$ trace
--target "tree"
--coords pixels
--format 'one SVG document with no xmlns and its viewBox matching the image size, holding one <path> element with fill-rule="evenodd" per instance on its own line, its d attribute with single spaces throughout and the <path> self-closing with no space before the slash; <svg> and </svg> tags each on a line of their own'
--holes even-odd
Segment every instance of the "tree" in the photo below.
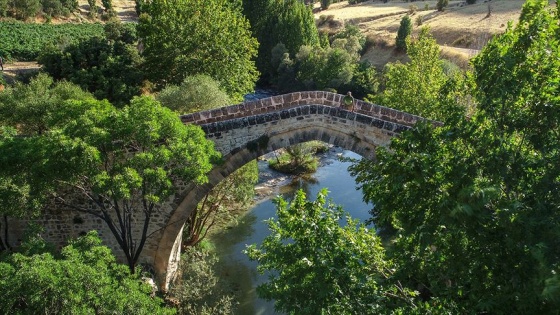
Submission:
<svg viewBox="0 0 560 315">
<path fill-rule="evenodd" d="M 271 65 L 272 52 L 273 48 L 279 44 L 283 44 L 286 48 L 288 53 L 293 56 L 299 51 L 301 46 L 315 46 L 319 45 L 319 38 L 313 15 L 311 8 L 306 5 L 301 1 L 295 0 L 253 0 L 249 1 L 243 1 L 244 11 L 251 23 L 253 34 L 257 37 L 259 44 L 259 48 L 256 63 L 266 82 L 274 77 L 277 69 Z"/>
<path fill-rule="evenodd" d="M 387 65 L 384 76 L 385 89 L 376 97 L 376 101 L 385 106 L 397 109 L 431 119 L 443 119 L 447 113 L 446 105 L 451 105 L 446 102 L 448 95 L 454 95 L 452 103 L 456 102 L 460 93 L 457 89 L 461 89 L 466 79 L 460 74 L 447 76 L 444 71 L 443 65 L 440 55 L 440 49 L 434 38 L 430 34 L 427 28 L 422 29 L 417 39 L 406 39 L 410 61 L 405 64 L 397 63 Z"/>
<path fill-rule="evenodd" d="M 156 99 L 165 106 L 181 114 L 185 114 L 212 109 L 233 104 L 226 92 L 222 90 L 219 83 L 208 75 L 198 74 L 200 75 L 187 76 L 183 82 L 178 86 L 172 85 L 165 88 L 156 95 Z"/>
<path fill-rule="evenodd" d="M 95 18 L 97 15 L 98 8 L 96 4 L 96 0 L 88 0 L 89 10 L 89 16 L 93 18 Z"/>
<path fill-rule="evenodd" d="M 444 10 L 449 4 L 449 0 L 438 0 L 436 4 L 436 7 L 438 11 L 444 11 Z"/>
<path fill-rule="evenodd" d="M 40 0 L 9 0 L 8 7 L 9 15 L 17 19 L 26 20 L 38 14 L 41 9 L 41 5 Z"/>
<path fill-rule="evenodd" d="M 43 70 L 57 80 L 67 80 L 78 85 L 94 94 L 97 99 L 107 99 L 117 105 L 123 105 L 129 102 L 134 96 L 138 96 L 144 80 L 144 75 L 140 69 L 142 62 L 135 44 L 136 40 L 136 35 L 133 29 L 122 24 L 116 19 L 105 24 L 105 38 L 96 37 L 67 46 L 63 51 L 57 48 L 51 47 L 42 53 L 38 61 L 43 66 Z"/>
<path fill-rule="evenodd" d="M 384 298 L 380 285 L 383 281 L 382 274 L 390 273 L 390 264 L 384 260 L 384 254 L 380 240 L 374 233 L 346 216 L 347 225 L 343 227 L 340 223 L 344 216 L 341 208 L 333 205 L 327 201 L 326 189 L 317 194 L 317 201 L 307 201 L 304 193 L 299 190 L 290 205 L 281 198 L 275 199 L 278 220 L 270 219 L 267 223 L 271 232 L 259 247 L 252 245 L 245 250 L 251 260 L 258 261 L 258 272 L 271 271 L 269 281 L 258 286 L 257 291 L 260 297 L 275 301 L 275 309 L 290 314 L 364 314 L 379 311 L 380 303 Z"/>
<path fill-rule="evenodd" d="M 113 9 L 112 0 L 102 0 L 102 4 L 106 12 L 112 11 Z"/>
<path fill-rule="evenodd" d="M 126 266 L 117 264 L 109 248 L 102 246 L 96 232 L 91 232 L 71 242 L 58 253 L 45 251 L 42 239 L 34 239 L 22 244 L 22 248 L 26 248 L 26 252 L 9 255 L 0 261 L 2 299 L 0 299 L 0 308 L 5 312 L 11 314 L 94 314 L 116 313 L 121 314 L 175 314 L 174 310 L 163 307 L 163 301 L 157 297 L 151 297 L 152 288 L 141 280 L 138 275 L 131 275 Z"/>
<path fill-rule="evenodd" d="M 66 82 L 59 82 L 55 83 L 53 79 L 45 74 L 40 74 L 31 80 L 27 85 L 19 82 L 13 87 L 6 88 L 0 95 L 0 124 L 4 126 L 11 126 L 18 129 L 19 133 L 27 135 L 32 135 L 43 134 L 55 124 L 60 122 L 53 121 L 53 113 L 59 111 L 63 103 L 71 101 L 85 101 L 93 99 L 92 95 L 82 90 L 79 86 Z"/>
<path fill-rule="evenodd" d="M 410 17 L 406 14 L 401 20 L 399 28 L 397 32 L 396 42 L 396 46 L 397 50 L 402 51 L 407 51 L 406 38 L 409 37 L 412 31 L 412 23 Z"/>
<path fill-rule="evenodd" d="M 370 314 L 374 313 L 393 314 L 444 314 L 443 310 L 453 311 L 453 306 L 433 300 L 429 305 L 417 300 L 417 293 L 404 287 L 392 278 L 396 265 L 386 257 L 379 235 L 345 214 L 343 209 L 327 200 L 327 191 L 324 189 L 319 192 L 315 201 L 306 200 L 305 192 L 299 190 L 290 205 L 281 198 L 275 199 L 278 220 L 270 219 L 267 223 L 271 232 L 260 245 L 249 245 L 245 252 L 251 260 L 257 261 L 259 273 L 269 272 L 269 281 L 257 287 L 257 294 L 262 298 L 275 301 L 275 309 L 290 314 Z"/>
<path fill-rule="evenodd" d="M 183 247 L 191 247 L 197 245 L 204 239 L 217 223 L 231 221 L 235 209 L 242 209 L 248 207 L 253 200 L 254 192 L 254 187 L 258 180 L 258 166 L 256 160 L 250 162 L 227 177 L 223 180 L 207 194 L 194 210 L 185 224 L 183 232 Z"/>
<path fill-rule="evenodd" d="M 235 298 L 235 290 L 226 278 L 217 276 L 215 271 L 218 260 L 217 256 L 206 251 L 195 247 L 188 247 L 182 257 L 179 268 L 180 278 L 176 280 L 169 293 L 172 298 L 177 300 L 177 309 L 180 314 L 213 315 L 225 315 L 232 314 L 236 307 Z"/>
<path fill-rule="evenodd" d="M 378 165 L 365 161 L 354 168 L 365 194 L 365 199 L 375 203 L 373 220 L 377 226 L 390 227 L 395 231 L 394 243 L 390 255 L 400 267 L 397 277 L 408 287 L 420 287 L 425 300 L 438 299 L 455 303 L 460 309 L 455 313 L 528 313 L 553 314 L 560 307 L 558 277 L 560 255 L 558 197 L 559 153 L 557 149 L 560 144 L 558 122 L 560 60 L 549 56 L 559 56 L 558 8 L 548 12 L 548 1 L 532 0 L 524 5 L 519 23 L 494 39 L 474 61 L 477 98 L 480 104 L 477 112 L 467 120 L 460 111 L 448 116 L 443 127 L 435 128 L 428 124 L 422 124 L 393 140 L 389 151 L 381 149 L 377 153 Z"/>
<path fill-rule="evenodd" d="M 248 22 L 242 14 L 236 2 L 221 0 L 174 0 L 170 1 L 162 0 L 154 0 L 143 5 L 138 27 L 140 37 L 144 47 L 142 55 L 145 56 L 147 76 L 161 87 L 171 84 L 181 84 L 187 75 L 205 74 L 217 80 L 234 101 L 241 101 L 243 95 L 252 91 L 258 77 L 258 73 L 252 60 L 256 55 L 258 43 L 251 35 Z"/>
<path fill-rule="evenodd" d="M 146 240 L 152 216 L 160 211 L 166 199 L 173 194 L 178 184 L 188 181 L 202 183 L 206 181 L 206 174 L 212 167 L 211 161 L 217 158 L 212 143 L 205 139 L 204 132 L 197 126 L 182 124 L 177 115 L 150 98 L 135 98 L 130 105 L 118 110 L 106 102 L 85 103 L 81 102 L 64 103 L 55 115 L 65 122 L 62 126 L 47 133 L 35 143 L 30 143 L 32 150 L 15 150 L 20 144 L 32 141 L 33 137 L 13 137 L 0 144 L 0 151 L 12 153 L 1 158 L 3 176 L 27 176 L 30 183 L 43 186 L 47 185 L 59 208 L 83 212 L 97 217 L 105 222 L 123 251 L 130 269 L 133 273 Z M 83 198 L 83 203 L 78 202 L 77 197 Z"/>
</svg>

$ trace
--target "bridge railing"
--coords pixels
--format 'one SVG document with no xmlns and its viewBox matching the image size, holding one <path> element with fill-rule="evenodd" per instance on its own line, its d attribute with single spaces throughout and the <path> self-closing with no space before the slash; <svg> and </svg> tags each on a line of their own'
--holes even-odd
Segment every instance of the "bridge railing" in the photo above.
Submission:
<svg viewBox="0 0 560 315">
<path fill-rule="evenodd" d="M 181 116 L 182 123 L 191 123 L 202 125 L 227 120 L 279 111 L 303 105 L 321 105 L 335 107 L 340 107 L 343 101 L 344 95 L 325 91 L 304 91 L 274 96 L 267 98 L 245 102 L 233 105 L 205 111 L 198 112 Z M 425 119 L 421 117 L 404 112 L 370 103 L 360 100 L 355 100 L 354 105 L 354 112 L 407 126 L 412 126 L 417 122 Z"/>
</svg>

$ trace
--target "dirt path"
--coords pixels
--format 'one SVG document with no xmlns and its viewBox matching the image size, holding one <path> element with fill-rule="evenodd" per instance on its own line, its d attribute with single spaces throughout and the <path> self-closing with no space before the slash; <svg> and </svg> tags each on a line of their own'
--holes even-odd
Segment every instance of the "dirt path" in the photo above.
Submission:
<svg viewBox="0 0 560 315">
<path fill-rule="evenodd" d="M 27 72 L 37 71 L 40 69 L 40 65 L 36 62 L 9 62 L 3 64 L 3 70 L 2 74 L 7 83 L 13 83 L 15 80 L 18 74 L 23 74 Z"/>
</svg>

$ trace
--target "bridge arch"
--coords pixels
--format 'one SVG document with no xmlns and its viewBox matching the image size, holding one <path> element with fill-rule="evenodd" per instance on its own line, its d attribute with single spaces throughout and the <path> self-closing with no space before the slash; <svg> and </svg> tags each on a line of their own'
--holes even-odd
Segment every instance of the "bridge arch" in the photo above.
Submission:
<svg viewBox="0 0 560 315">
<path fill-rule="evenodd" d="M 231 106 L 181 117 L 184 123 L 192 123 L 200 125 L 206 133 L 208 138 L 214 141 L 216 149 L 221 152 L 224 158 L 222 164 L 216 167 L 208 174 L 209 182 L 204 185 L 186 187 L 183 193 L 174 200 L 174 209 L 169 215 L 168 223 L 162 230 L 152 261 L 160 287 L 167 288 L 175 273 L 180 253 L 180 245 L 183 226 L 193 210 L 206 194 L 226 177 L 250 161 L 270 152 L 296 144 L 313 140 L 320 140 L 354 152 L 371 159 L 375 158 L 375 147 L 388 145 L 392 137 L 409 128 L 423 118 L 387 108 L 357 100 L 353 109 L 342 109 L 341 104 L 343 95 L 320 91 L 318 92 L 299 92 Z"/>
</svg>

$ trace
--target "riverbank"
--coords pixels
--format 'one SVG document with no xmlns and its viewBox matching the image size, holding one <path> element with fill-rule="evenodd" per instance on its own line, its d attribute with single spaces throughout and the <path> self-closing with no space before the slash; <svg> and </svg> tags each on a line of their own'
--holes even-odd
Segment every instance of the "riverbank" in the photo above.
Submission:
<svg viewBox="0 0 560 315">
<path fill-rule="evenodd" d="M 299 175 L 291 175 L 278 172 L 268 167 L 268 161 L 277 158 L 275 157 L 281 153 L 276 152 L 272 152 L 259 158 L 258 162 L 259 178 L 257 185 L 255 185 L 255 192 L 254 203 L 257 204 L 261 202 L 272 198 L 283 193 L 281 188 L 291 184 L 296 180 L 300 178 L 308 179 L 313 178 L 313 174 Z M 342 148 L 329 145 L 329 149 L 324 152 L 316 155 L 319 159 L 319 168 L 331 164 L 342 156 L 344 152 Z"/>
</svg>

